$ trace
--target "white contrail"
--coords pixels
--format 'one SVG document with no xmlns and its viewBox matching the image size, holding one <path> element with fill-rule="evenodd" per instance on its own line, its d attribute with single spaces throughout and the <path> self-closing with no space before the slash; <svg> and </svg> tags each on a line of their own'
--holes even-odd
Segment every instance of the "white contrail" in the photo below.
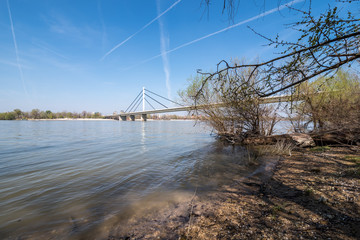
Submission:
<svg viewBox="0 0 360 240">
<path fill-rule="evenodd" d="M 166 54 L 173 52 L 182 48 L 188 46 L 205 39 L 223 32 L 228 30 L 239 26 L 250 22 L 260 18 L 281 10 L 294 4 L 305 1 L 303 0 L 294 0 L 290 2 L 282 5 L 276 8 L 274 8 L 258 15 L 240 22 L 217 31 L 207 35 L 194 40 L 186 43 L 167 51 Z M 143 61 L 126 69 L 127 70 L 138 65 L 146 63 L 163 55 L 163 53 L 157 55 Z"/>
<path fill-rule="evenodd" d="M 15 49 L 15 53 L 17 61 L 17 66 L 19 70 L 20 74 L 20 77 L 22 82 L 23 88 L 26 94 L 28 94 L 27 89 L 26 91 L 25 80 L 24 82 L 22 67 L 20 63 L 18 51 L 17 43 L 14 30 L 13 22 L 10 8 L 8 0 L 7 1 L 7 5 L 9 16 L 11 27 L 12 35 Z"/>
<path fill-rule="evenodd" d="M 103 17 L 101 5 L 101 1 L 98 1 L 98 5 L 97 8 L 98 12 L 99 20 L 101 24 L 102 30 L 102 51 L 104 51 L 104 44 L 106 40 L 106 30 L 105 23 Z"/>
<path fill-rule="evenodd" d="M 148 23 L 138 30 L 138 31 L 131 35 L 123 41 L 114 47 L 109 51 L 100 59 L 101 61 L 103 60 L 110 54 L 118 48 L 124 44 L 136 35 L 152 24 L 154 22 L 165 14 L 169 11 L 179 3 L 183 0 L 178 0 L 167 9 L 161 13 Z"/>
<path fill-rule="evenodd" d="M 168 57 L 167 50 L 169 40 L 166 36 L 165 38 L 164 27 L 164 25 L 162 19 L 158 19 L 159 26 L 160 30 L 160 47 L 163 64 L 164 71 L 165 75 L 166 82 L 167 94 L 168 98 L 171 99 L 171 93 L 170 76 L 170 72 L 169 61 Z M 157 0 L 158 13 L 159 11 L 160 13 L 160 0 Z"/>
</svg>

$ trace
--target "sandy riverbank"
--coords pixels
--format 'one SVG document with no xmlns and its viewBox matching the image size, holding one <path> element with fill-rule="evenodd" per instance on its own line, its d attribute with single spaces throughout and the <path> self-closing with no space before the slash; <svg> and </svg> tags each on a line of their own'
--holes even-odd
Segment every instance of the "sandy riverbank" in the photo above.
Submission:
<svg viewBox="0 0 360 240">
<path fill-rule="evenodd" d="M 94 118 L 96 119 L 92 118 L 75 118 L 77 119 L 69 118 L 59 118 L 55 119 L 27 119 L 27 121 L 115 121 L 112 119 L 100 119 Z"/>
<path fill-rule="evenodd" d="M 27 119 L 27 121 L 117 121 L 119 120 L 109 119 L 103 119 L 85 118 L 78 118 L 74 119 L 70 118 L 59 118 L 57 119 Z M 197 121 L 193 119 L 156 119 L 147 119 L 147 121 Z M 135 119 L 135 121 L 144 121 L 141 119 Z M 128 121 L 130 121 L 129 119 Z"/>
<path fill-rule="evenodd" d="M 360 163 L 360 147 L 343 148 L 337 147 L 326 151 L 316 152 L 306 149 L 295 150 L 291 157 L 282 157 L 278 162 L 271 175 L 254 175 L 249 178 L 235 180 L 233 184 L 223 187 L 217 191 L 200 196 L 195 193 L 180 204 L 175 204 L 144 216 L 134 218 L 120 226 L 113 228 L 107 239 L 360 239 L 360 187 L 359 172 L 354 172 L 356 165 Z"/>
</svg>

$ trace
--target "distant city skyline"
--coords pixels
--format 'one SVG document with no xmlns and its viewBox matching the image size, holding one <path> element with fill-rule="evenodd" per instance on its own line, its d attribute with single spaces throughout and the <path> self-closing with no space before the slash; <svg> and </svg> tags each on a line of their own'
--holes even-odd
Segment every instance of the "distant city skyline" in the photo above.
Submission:
<svg viewBox="0 0 360 240">
<path fill-rule="evenodd" d="M 296 40 L 299 33 L 283 25 L 298 21 L 302 15 L 286 7 L 289 5 L 301 9 L 308 7 L 309 1 L 304 0 L 284 1 L 240 1 L 238 13 L 233 19 L 229 19 L 227 14 L 222 12 L 222 1 L 213 1 L 207 9 L 200 1 L 178 0 L 166 1 L 162 0 L 82 1 L 56 0 L 52 1 L 36 0 L 31 1 L 19 0 L 0 1 L 0 112 L 11 111 L 16 108 L 26 111 L 36 108 L 43 110 L 78 112 L 85 111 L 107 114 L 126 109 L 141 89 L 145 87 L 174 100 L 178 99 L 177 91 L 186 87 L 188 78 L 196 75 L 196 70 L 213 71 L 220 60 L 243 59 L 250 61 L 265 60 L 273 57 L 276 52 L 272 47 L 266 46 L 267 41 L 254 33 L 248 26 L 266 36 L 274 38 L 278 32 L 281 39 Z M 328 4 L 342 6 L 342 3 L 334 1 L 314 1 L 311 9 L 315 15 L 328 8 Z"/>
</svg>

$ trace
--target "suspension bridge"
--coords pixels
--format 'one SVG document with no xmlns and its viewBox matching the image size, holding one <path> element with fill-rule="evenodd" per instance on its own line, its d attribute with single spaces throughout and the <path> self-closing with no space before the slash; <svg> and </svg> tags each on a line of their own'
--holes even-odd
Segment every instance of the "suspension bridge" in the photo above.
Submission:
<svg viewBox="0 0 360 240">
<path fill-rule="evenodd" d="M 105 118 L 119 119 L 120 120 L 125 121 L 128 119 L 135 121 L 136 116 L 141 116 L 141 120 L 146 121 L 148 115 L 152 114 L 156 114 L 174 112 L 189 111 L 203 109 L 209 107 L 220 107 L 224 106 L 224 103 L 216 103 L 203 105 L 189 106 L 185 106 L 172 100 L 162 96 L 158 94 L 143 87 L 143 88 L 125 111 L 121 111 L 120 113 L 115 113 L 111 115 L 106 115 Z M 262 103 L 269 103 L 286 102 L 291 100 L 291 95 L 282 95 L 280 96 L 276 96 L 264 98 L 261 99 Z M 171 103 L 175 105 L 175 107 L 168 107 L 161 101 L 166 100 L 166 104 Z M 146 110 L 146 102 L 152 109 L 153 110 Z M 142 105 L 142 109 L 138 110 L 141 103 Z M 162 108 L 155 108 L 160 106 Z"/>
</svg>

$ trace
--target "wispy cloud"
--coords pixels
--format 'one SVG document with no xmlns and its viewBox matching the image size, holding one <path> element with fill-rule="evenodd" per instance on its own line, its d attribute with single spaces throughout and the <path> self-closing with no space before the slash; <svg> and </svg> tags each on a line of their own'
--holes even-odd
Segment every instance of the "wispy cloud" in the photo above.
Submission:
<svg viewBox="0 0 360 240">
<path fill-rule="evenodd" d="M 7 5 L 9 16 L 11 28 L 14 45 L 16 57 L 17 62 L 17 66 L 19 70 L 20 76 L 22 83 L 23 88 L 25 93 L 28 95 L 28 94 L 25 83 L 23 75 L 22 66 L 20 63 L 20 61 L 19 56 L 17 43 L 14 28 L 13 23 L 12 16 L 10 8 L 9 1 L 7 0 Z"/>
<path fill-rule="evenodd" d="M 54 12 L 49 20 L 48 18 L 47 21 L 49 25 L 51 31 L 57 33 L 57 34 L 68 35 L 73 35 L 77 37 L 83 38 L 83 34 L 81 30 L 76 26 L 73 24 L 66 18 L 65 17 L 58 14 L 54 14 Z"/>
<path fill-rule="evenodd" d="M 16 62 L 14 62 L 6 60 L 0 59 L 0 64 L 2 64 L 18 68 L 18 63 Z"/>
<path fill-rule="evenodd" d="M 299 3 L 304 1 L 306 0 L 294 0 L 290 2 L 282 5 L 280 5 L 280 6 L 267 11 L 260 14 L 227 27 L 217 31 L 204 36 L 191 41 L 183 44 L 170 50 L 166 51 L 166 54 L 176 51 L 180 49 L 198 42 L 208 38 L 226 31 L 236 27 L 238 27 L 245 24 L 253 21 L 271 14 L 275 12 L 280 11 L 293 5 L 297 3 Z M 161 53 L 157 55 L 143 61 L 137 64 L 131 66 L 123 70 L 127 70 L 139 65 L 146 63 L 155 59 L 162 56 L 165 53 Z"/>
<path fill-rule="evenodd" d="M 64 59 L 68 60 L 69 58 L 67 57 L 61 53 L 47 46 L 47 44 L 42 43 L 38 42 L 34 42 L 33 40 L 32 44 L 37 47 L 45 51 L 53 54 Z"/>
<path fill-rule="evenodd" d="M 0 59 L 0 64 L 2 64 L 10 66 L 17 68 L 18 68 L 18 63 L 13 61 L 9 61 L 4 59 Z M 31 69 L 31 67 L 23 63 L 21 63 L 22 70 L 23 69 Z"/>
<path fill-rule="evenodd" d="M 65 40 L 63 41 L 69 41 L 79 43 L 81 47 L 92 47 L 100 39 L 102 35 L 101 31 L 92 25 L 75 23 L 69 18 L 56 12 L 51 12 L 51 14 L 43 16 L 43 19 L 49 27 L 49 30 L 57 34 Z"/>
<path fill-rule="evenodd" d="M 101 4 L 101 0 L 98 0 L 98 8 L 97 6 L 98 12 L 99 20 L 101 24 L 102 30 L 102 48 L 104 48 L 104 45 L 106 41 L 107 36 L 106 33 L 106 28 L 102 12 Z"/>
<path fill-rule="evenodd" d="M 101 61 L 103 60 L 110 54 L 118 48 L 134 37 L 136 35 L 141 32 L 157 20 L 173 8 L 179 3 L 183 0 L 178 0 L 167 9 L 161 13 L 159 13 L 156 17 L 146 24 L 141 28 L 133 34 L 131 35 L 127 38 L 118 44 L 109 51 L 100 59 Z"/>
<path fill-rule="evenodd" d="M 169 37 L 166 37 L 165 35 L 164 24 L 162 19 L 158 19 L 159 26 L 160 30 L 160 47 L 163 64 L 164 71 L 165 75 L 166 82 L 167 94 L 168 98 L 171 99 L 171 94 L 170 75 L 170 69 L 168 56 L 167 51 L 167 49 L 169 45 Z M 159 13 L 160 11 L 160 0 L 157 0 L 157 7 Z"/>
</svg>

